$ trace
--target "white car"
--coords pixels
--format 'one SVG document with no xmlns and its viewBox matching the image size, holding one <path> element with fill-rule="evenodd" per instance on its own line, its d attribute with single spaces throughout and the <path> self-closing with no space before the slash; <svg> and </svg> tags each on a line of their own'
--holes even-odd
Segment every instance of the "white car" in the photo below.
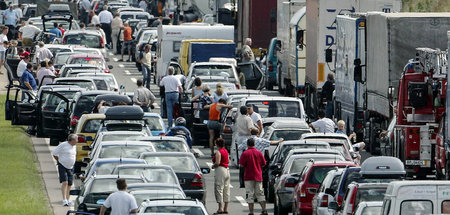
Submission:
<svg viewBox="0 0 450 215">
<path fill-rule="evenodd" d="M 72 30 L 65 32 L 64 37 L 63 35 L 62 42 L 63 44 L 72 45 L 83 45 L 87 47 L 88 48 L 94 48 L 99 50 L 105 59 L 106 60 L 110 59 L 109 58 L 109 54 L 108 56 L 106 45 L 106 41 L 105 39 L 99 31 L 95 30 Z"/>
<path fill-rule="evenodd" d="M 103 72 L 99 73 L 81 73 L 77 74 L 77 77 L 100 77 L 105 79 L 109 85 L 111 90 L 117 91 L 119 90 L 119 86 L 117 81 L 114 75 L 110 73 L 105 73 L 101 70 L 98 70 Z"/>
<path fill-rule="evenodd" d="M 334 198 L 340 178 L 343 172 L 343 169 L 336 169 L 338 170 L 333 170 L 329 172 L 328 173 L 320 186 L 316 195 L 312 200 L 313 214 L 320 215 L 332 215 L 336 212 L 334 210 L 328 209 L 328 203 L 335 201 Z"/>
<path fill-rule="evenodd" d="M 186 78 L 185 87 L 192 85 L 191 82 L 193 82 L 196 77 L 215 76 L 220 76 L 228 80 L 225 82 L 235 83 L 236 88 L 240 89 L 241 87 L 236 69 L 234 65 L 229 63 L 219 62 L 201 62 L 197 63 L 193 63 L 190 65 L 188 74 Z M 188 87 L 184 89 L 189 89 Z"/>
<path fill-rule="evenodd" d="M 184 200 L 178 199 L 172 200 L 157 200 L 151 201 L 153 200 L 143 202 L 140 206 L 138 210 L 138 214 L 140 215 L 147 214 L 145 215 L 170 214 L 180 214 L 203 215 L 209 215 L 205 207 L 201 202 L 197 200 L 183 199 Z"/>
<path fill-rule="evenodd" d="M 376 215 L 380 214 L 382 210 L 382 206 L 383 202 L 379 201 L 380 202 L 363 202 L 359 203 L 354 214 L 355 215 Z"/>
</svg>

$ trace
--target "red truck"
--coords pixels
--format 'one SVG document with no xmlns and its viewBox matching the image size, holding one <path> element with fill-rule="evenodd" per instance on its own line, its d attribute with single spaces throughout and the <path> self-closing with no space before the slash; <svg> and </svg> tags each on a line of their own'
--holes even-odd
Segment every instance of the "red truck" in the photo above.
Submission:
<svg viewBox="0 0 450 215">
<path fill-rule="evenodd" d="M 435 160 L 432 155 L 438 154 L 436 148 L 436 135 L 439 129 L 439 125 L 446 107 L 446 92 L 447 74 L 445 62 L 446 62 L 447 52 L 426 48 L 417 48 L 416 59 L 405 67 L 404 71 L 400 80 L 398 90 L 398 101 L 396 119 L 396 124 L 394 128 L 394 152 L 398 158 L 404 162 L 408 175 L 423 178 L 432 173 L 435 167 Z"/>
</svg>

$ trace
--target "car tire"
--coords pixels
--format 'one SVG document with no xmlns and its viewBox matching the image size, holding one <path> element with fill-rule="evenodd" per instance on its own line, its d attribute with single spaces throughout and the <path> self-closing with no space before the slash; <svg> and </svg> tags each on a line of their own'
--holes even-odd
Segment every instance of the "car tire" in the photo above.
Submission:
<svg viewBox="0 0 450 215">
<path fill-rule="evenodd" d="M 59 144 L 59 139 L 55 138 L 50 138 L 50 140 L 49 145 L 52 146 L 58 146 Z"/>
</svg>

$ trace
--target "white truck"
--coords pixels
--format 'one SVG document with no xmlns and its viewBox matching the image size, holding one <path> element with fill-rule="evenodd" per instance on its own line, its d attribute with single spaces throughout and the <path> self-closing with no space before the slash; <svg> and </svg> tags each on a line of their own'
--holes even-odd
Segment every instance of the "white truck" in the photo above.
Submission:
<svg viewBox="0 0 450 215">
<path fill-rule="evenodd" d="M 356 133 L 359 140 L 368 143 L 367 150 L 377 154 L 379 150 L 379 135 L 382 130 L 386 130 L 394 111 L 394 103 L 397 99 L 399 80 L 408 61 L 415 57 L 417 47 L 429 47 L 443 50 L 447 49 L 447 31 L 450 27 L 450 13 L 391 13 L 369 12 L 365 13 L 337 16 L 337 37 L 335 57 L 336 70 L 334 101 L 334 115 L 336 120 L 345 120 L 348 130 Z"/>
<path fill-rule="evenodd" d="M 160 79 L 167 74 L 167 69 L 170 64 L 172 58 L 177 58 L 179 54 L 180 47 L 182 40 L 193 39 L 215 39 L 234 40 L 234 26 L 215 25 L 211 25 L 203 23 L 198 24 L 167 25 L 158 25 L 158 37 L 156 57 L 157 57 L 157 72 L 156 76 L 158 84 Z"/>
<path fill-rule="evenodd" d="M 401 7 L 401 0 L 306 0 L 306 9 L 304 15 L 300 11 L 290 20 L 289 29 L 284 29 L 285 32 L 290 32 L 290 43 L 281 47 L 280 53 L 289 52 L 289 66 L 282 64 L 280 69 L 277 65 L 277 80 L 280 92 L 290 95 L 295 95 L 301 98 L 305 98 L 305 109 L 310 118 L 316 118 L 317 102 L 317 97 L 316 93 L 323 85 L 329 72 L 334 71 L 334 62 L 331 56 L 335 49 L 336 21 L 336 16 L 349 13 L 372 11 L 378 11 L 389 12 L 400 11 Z M 328 52 L 328 57 L 325 56 Z"/>
</svg>

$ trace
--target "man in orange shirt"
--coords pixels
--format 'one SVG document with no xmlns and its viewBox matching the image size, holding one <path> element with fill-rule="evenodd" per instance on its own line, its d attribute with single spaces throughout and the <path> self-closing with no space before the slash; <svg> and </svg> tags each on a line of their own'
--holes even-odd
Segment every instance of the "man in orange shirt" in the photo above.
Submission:
<svg viewBox="0 0 450 215">
<path fill-rule="evenodd" d="M 127 62 L 131 62 L 131 55 L 132 37 L 132 30 L 127 21 L 126 23 L 125 21 L 123 29 L 124 40 L 122 44 L 121 51 L 122 59 L 118 61 L 123 61 L 124 50 L 127 49 L 128 51 L 128 58 Z"/>
</svg>

